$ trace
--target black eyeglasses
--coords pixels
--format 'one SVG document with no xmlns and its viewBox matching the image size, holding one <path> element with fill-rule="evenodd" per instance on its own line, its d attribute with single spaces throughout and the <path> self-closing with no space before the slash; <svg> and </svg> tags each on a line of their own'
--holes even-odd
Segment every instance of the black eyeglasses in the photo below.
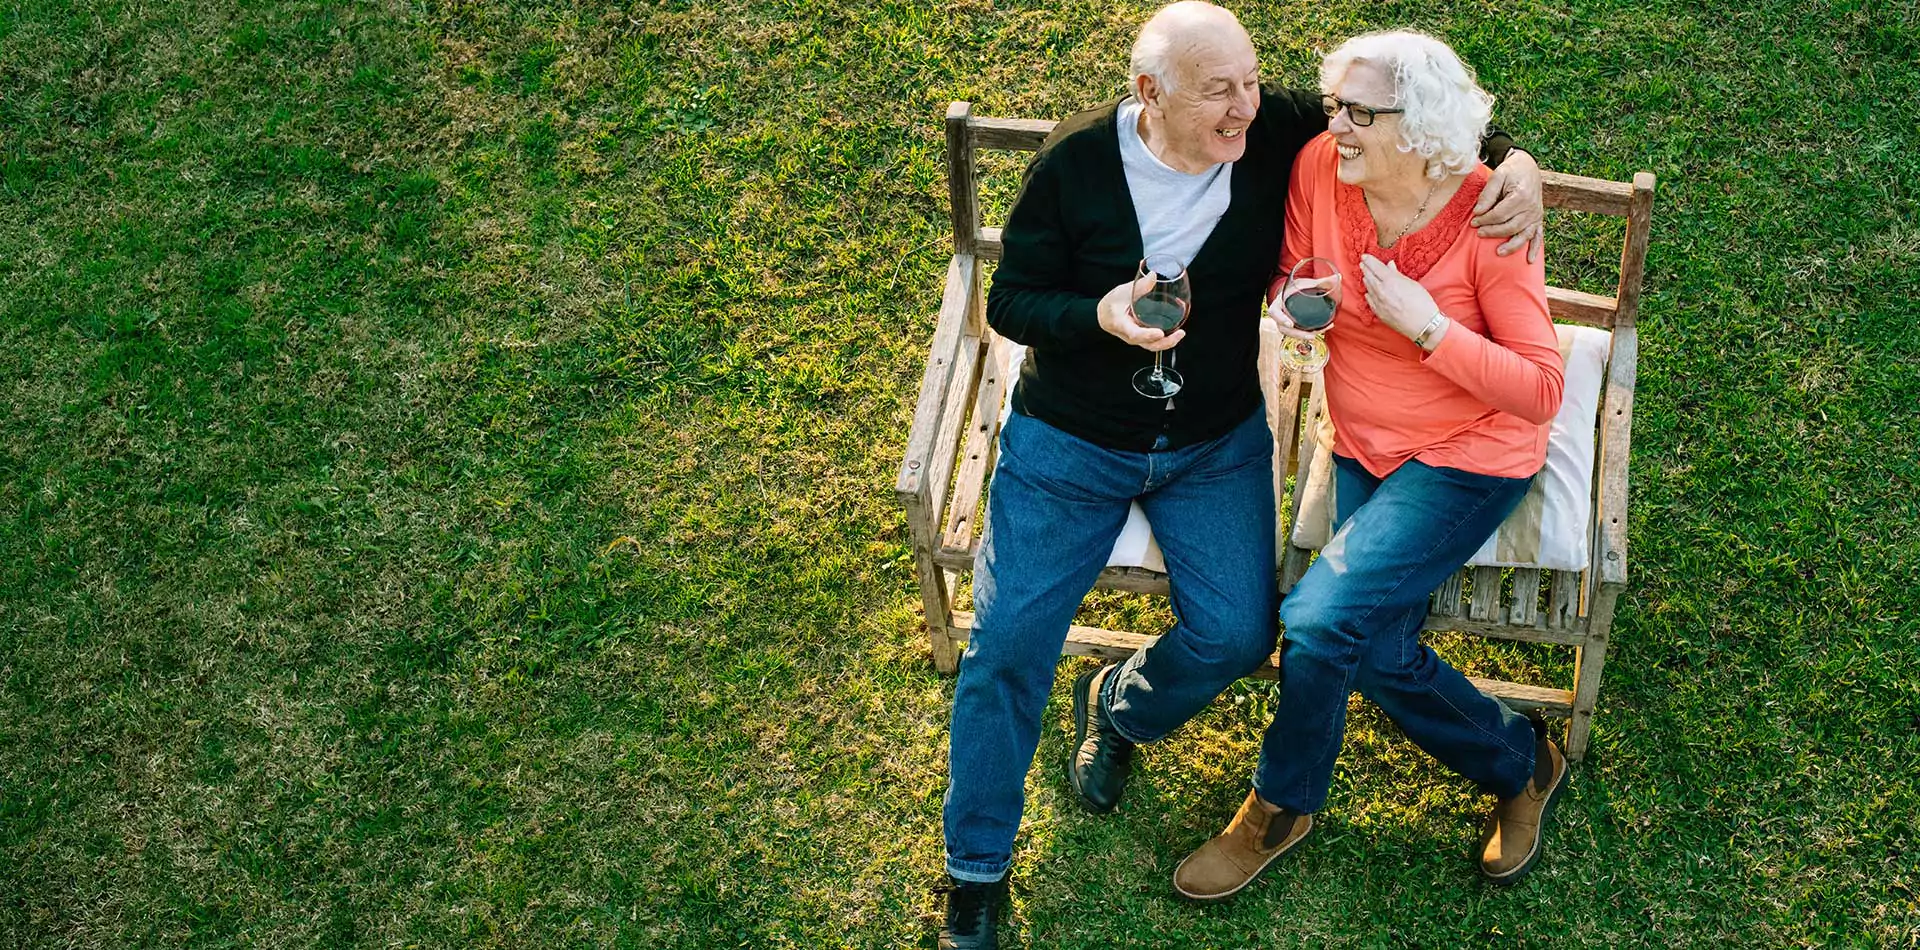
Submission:
<svg viewBox="0 0 1920 950">
<path fill-rule="evenodd" d="M 1331 95 L 1322 95 L 1321 100 L 1323 113 L 1331 120 L 1343 107 L 1347 109 L 1350 121 L 1355 127 L 1367 127 L 1372 125 L 1378 115 L 1403 113 L 1407 110 L 1396 108 L 1372 108 L 1344 100 Z"/>
</svg>

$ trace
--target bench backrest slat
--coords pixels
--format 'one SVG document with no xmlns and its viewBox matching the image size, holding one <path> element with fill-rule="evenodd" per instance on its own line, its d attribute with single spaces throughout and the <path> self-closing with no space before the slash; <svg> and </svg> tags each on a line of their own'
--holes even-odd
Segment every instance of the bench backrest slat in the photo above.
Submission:
<svg viewBox="0 0 1920 950">
<path fill-rule="evenodd" d="M 1548 287 L 1549 308 L 1552 319 L 1606 328 L 1632 323 L 1637 309 L 1651 211 L 1653 176 L 1642 171 L 1631 183 L 1542 171 L 1542 198 L 1544 206 L 1628 218 L 1628 231 L 1623 254 L 1620 283 L 1615 297 L 1552 286 Z M 970 102 L 953 102 L 948 109 L 946 124 L 951 215 L 956 253 L 973 253 L 981 260 L 999 260 L 1003 251 L 1000 228 L 984 226 L 980 218 L 976 150 L 1036 151 L 1057 123 L 1050 120 L 993 118 L 972 116 Z"/>
</svg>

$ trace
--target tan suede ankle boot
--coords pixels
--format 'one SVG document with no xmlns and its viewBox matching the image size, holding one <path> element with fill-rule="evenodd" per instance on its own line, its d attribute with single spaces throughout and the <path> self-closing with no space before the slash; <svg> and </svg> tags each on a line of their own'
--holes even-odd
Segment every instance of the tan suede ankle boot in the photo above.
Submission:
<svg viewBox="0 0 1920 950">
<path fill-rule="evenodd" d="M 1180 863 L 1174 875 L 1174 886 L 1182 896 L 1195 901 L 1216 901 L 1231 897 L 1250 883 L 1271 863 L 1306 837 L 1312 826 L 1312 816 L 1268 804 L 1251 790 L 1239 810 L 1221 834 L 1211 839 Z"/>
<path fill-rule="evenodd" d="M 1516 883 L 1530 873 L 1543 848 L 1545 826 L 1560 793 L 1566 784 L 1569 771 L 1567 761 L 1558 747 L 1546 734 L 1542 725 L 1536 725 L 1536 761 L 1534 775 L 1519 795 L 1499 800 L 1484 826 L 1479 866 L 1483 874 L 1494 883 L 1504 885 Z"/>
</svg>

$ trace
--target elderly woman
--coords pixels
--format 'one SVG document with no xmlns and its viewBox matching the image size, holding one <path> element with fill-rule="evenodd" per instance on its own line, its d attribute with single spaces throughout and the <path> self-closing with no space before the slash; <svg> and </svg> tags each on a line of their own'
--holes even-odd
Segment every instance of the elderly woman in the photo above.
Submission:
<svg viewBox="0 0 1920 950">
<path fill-rule="evenodd" d="M 1175 875 L 1176 889 L 1197 901 L 1228 898 L 1307 835 L 1326 797 L 1342 739 L 1349 692 L 1357 690 L 1378 705 L 1421 749 L 1499 798 L 1481 843 L 1481 872 L 1507 884 L 1528 873 L 1539 853 L 1542 822 L 1566 780 L 1566 761 L 1539 721 L 1523 718 L 1482 694 L 1419 639 L 1429 594 L 1466 561 L 1522 498 L 1544 461 L 1548 424 L 1562 397 L 1562 368 L 1546 302 L 1543 264 L 1524 255 L 1498 256 L 1496 240 L 1478 236 L 1468 221 L 1490 173 L 1475 160 L 1492 101 L 1449 47 L 1421 33 L 1392 32 L 1355 37 L 1325 58 L 1320 75 L 1330 128 L 1302 150 L 1292 171 L 1281 272 L 1310 255 L 1333 260 L 1346 288 L 1333 325 L 1327 332 L 1326 398 L 1334 427 L 1336 534 L 1280 608 L 1285 627 L 1280 695 L 1248 797 L 1226 829 L 1183 861 Z M 1289 337 L 1305 338 L 1277 305 L 1271 315 Z"/>
</svg>

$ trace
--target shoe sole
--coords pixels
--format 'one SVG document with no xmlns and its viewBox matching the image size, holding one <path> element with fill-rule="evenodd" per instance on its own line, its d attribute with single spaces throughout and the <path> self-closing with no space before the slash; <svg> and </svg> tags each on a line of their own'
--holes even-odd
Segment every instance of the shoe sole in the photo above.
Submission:
<svg viewBox="0 0 1920 950">
<path fill-rule="evenodd" d="M 1075 765 L 1079 750 L 1086 740 L 1090 722 L 1090 712 L 1087 699 L 1094 681 L 1107 666 L 1077 676 L 1073 688 L 1073 713 L 1075 728 L 1074 741 L 1065 760 L 1065 769 L 1067 781 L 1082 809 L 1094 814 L 1109 814 L 1117 807 L 1118 801 L 1111 805 L 1102 807 L 1087 797 L 1079 781 Z"/>
<path fill-rule="evenodd" d="M 1503 874 L 1494 874 L 1481 867 L 1481 873 L 1489 882 L 1502 887 L 1512 886 L 1527 876 L 1532 870 L 1544 851 L 1544 846 L 1558 801 L 1571 778 L 1571 764 L 1563 762 L 1560 774 L 1543 808 L 1539 830 L 1529 856 L 1521 865 Z"/>
<path fill-rule="evenodd" d="M 1310 836 L 1313 826 L 1310 815 L 1309 823 L 1306 831 L 1291 841 L 1283 845 L 1240 884 L 1232 889 L 1218 894 L 1202 896 L 1186 891 L 1177 882 L 1180 867 L 1184 867 L 1186 860 L 1176 867 L 1173 887 L 1178 895 L 1186 901 L 1198 904 L 1208 904 L 1222 902 L 1235 896 L 1258 879 L 1278 859 L 1297 847 Z"/>
</svg>

